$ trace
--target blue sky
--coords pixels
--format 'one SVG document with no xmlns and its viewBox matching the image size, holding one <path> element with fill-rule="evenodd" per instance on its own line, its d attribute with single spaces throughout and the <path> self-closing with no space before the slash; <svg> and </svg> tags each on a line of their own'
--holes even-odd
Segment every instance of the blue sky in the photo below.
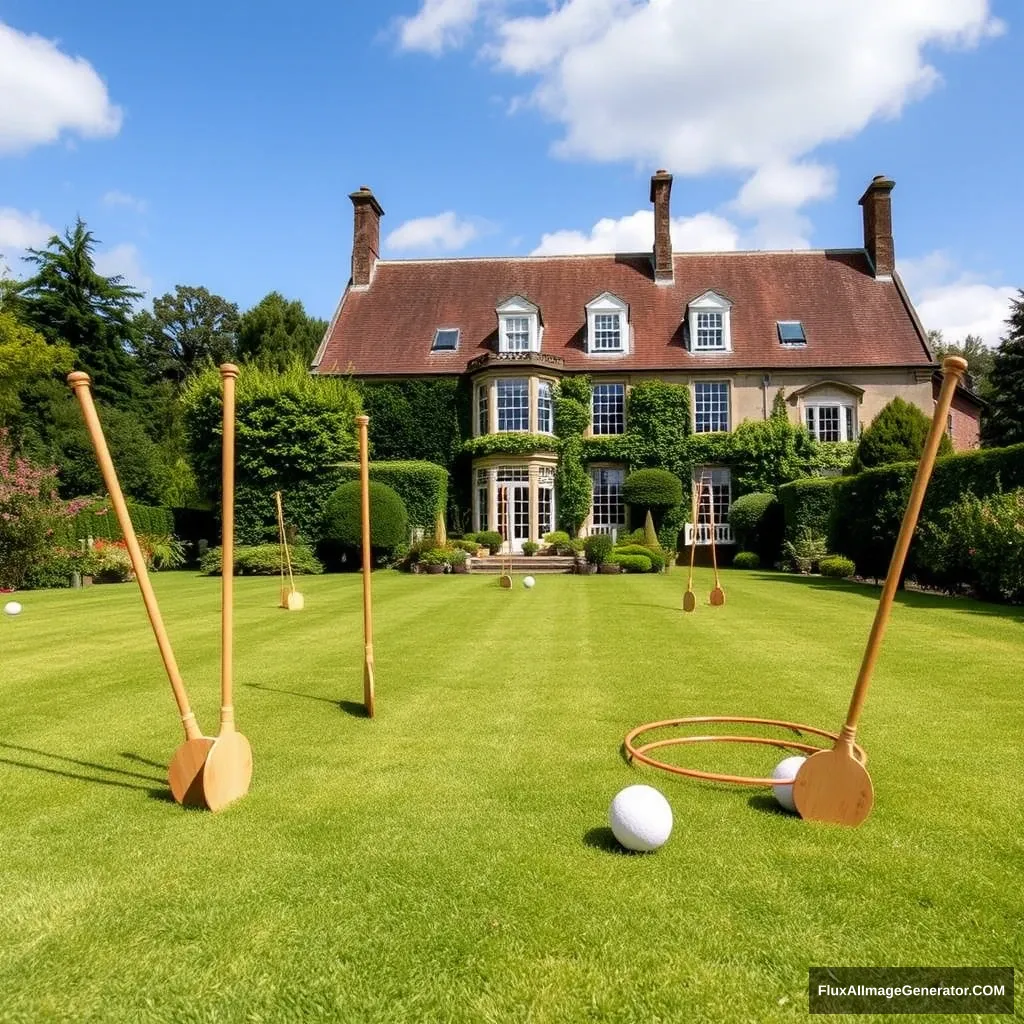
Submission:
<svg viewBox="0 0 1024 1024">
<path fill-rule="evenodd" d="M 649 177 L 658 166 L 673 170 L 673 233 L 677 248 L 853 247 L 862 244 L 859 197 L 874 173 L 894 177 L 894 233 L 898 264 L 925 323 L 956 339 L 971 331 L 997 341 L 1010 297 L 1024 284 L 1024 195 L 1021 188 L 1024 9 L 1012 0 L 552 0 L 383 0 L 377 3 L 177 3 L 0 0 L 0 251 L 14 275 L 26 273 L 20 255 L 81 215 L 101 241 L 99 266 L 158 296 L 180 284 L 203 285 L 246 308 L 274 289 L 301 300 L 311 314 L 329 318 L 349 276 L 352 190 L 369 184 L 387 212 L 382 225 L 385 257 L 636 250 L 650 247 Z"/>
</svg>

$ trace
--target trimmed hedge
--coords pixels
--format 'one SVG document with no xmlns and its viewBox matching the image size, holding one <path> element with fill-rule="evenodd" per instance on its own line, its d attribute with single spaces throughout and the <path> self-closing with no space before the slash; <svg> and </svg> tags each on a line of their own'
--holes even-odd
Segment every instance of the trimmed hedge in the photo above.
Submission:
<svg viewBox="0 0 1024 1024">
<path fill-rule="evenodd" d="M 833 555 L 821 559 L 819 565 L 820 573 L 824 576 L 838 578 L 846 578 L 852 576 L 856 570 L 853 560 L 837 555 Z"/>
<path fill-rule="evenodd" d="M 785 540 L 794 541 L 802 529 L 809 529 L 819 534 L 827 534 L 834 503 L 834 487 L 841 479 L 833 477 L 818 477 L 794 481 L 780 487 L 778 492 L 783 514 Z"/>
<path fill-rule="evenodd" d="M 735 554 L 732 563 L 732 567 L 738 569 L 748 569 L 752 570 L 760 568 L 760 558 L 755 552 L 747 551 L 740 551 Z"/>
<path fill-rule="evenodd" d="M 667 470 L 654 468 L 635 470 L 626 477 L 623 487 L 623 499 L 627 504 L 649 508 L 668 508 L 679 504 L 682 500 L 682 487 L 679 477 Z"/>
<path fill-rule="evenodd" d="M 408 519 L 402 499 L 394 489 L 378 481 L 371 480 L 369 484 L 370 541 L 372 548 L 391 551 L 407 541 Z M 325 506 L 322 533 L 323 539 L 348 547 L 359 547 L 362 543 L 361 487 L 359 481 L 350 481 L 338 487 Z"/>
<path fill-rule="evenodd" d="M 593 564 L 600 565 L 608 561 L 612 551 L 613 545 L 611 537 L 606 534 L 595 534 L 585 539 L 584 550 L 587 562 Z"/>
<path fill-rule="evenodd" d="M 618 546 L 614 549 L 613 553 L 615 557 L 626 555 L 639 555 L 648 558 L 651 563 L 651 572 L 660 572 L 664 567 L 665 563 L 665 559 L 662 553 L 654 550 L 646 545 L 638 544 L 627 544 Z"/>
<path fill-rule="evenodd" d="M 764 561 L 771 563 L 775 561 L 781 549 L 784 537 L 784 522 L 782 505 L 774 494 L 766 492 L 753 492 L 735 499 L 729 513 L 729 521 L 733 528 L 739 546 L 757 553 Z"/>
<path fill-rule="evenodd" d="M 264 545 L 240 546 L 236 547 L 234 553 L 234 575 L 272 576 L 280 573 L 281 548 L 276 544 L 262 544 Z M 323 572 L 323 567 L 306 545 L 296 545 L 289 550 L 293 574 L 319 574 Z M 222 571 L 222 548 L 216 547 L 205 552 L 200 561 L 200 571 L 207 575 L 220 575 Z"/>
<path fill-rule="evenodd" d="M 615 553 L 609 557 L 608 562 L 619 566 L 626 573 L 647 573 L 652 571 L 652 559 L 646 555 L 634 554 L 623 554 Z"/>
<path fill-rule="evenodd" d="M 56 532 L 66 543 L 90 537 L 114 541 L 124 539 L 113 507 L 108 499 L 99 499 L 90 507 L 85 509 L 69 520 L 61 522 Z M 174 534 L 174 517 L 170 509 L 143 505 L 127 501 L 129 515 L 136 533 L 154 536 L 167 536 Z"/>
<path fill-rule="evenodd" d="M 447 503 L 448 472 L 444 467 L 425 461 L 402 461 L 398 462 L 370 462 L 369 475 L 371 482 L 376 481 L 386 485 L 396 492 L 403 501 L 410 525 L 433 532 L 439 512 L 443 513 Z M 334 488 L 340 483 L 359 479 L 359 463 L 344 463 L 335 468 Z"/>
</svg>

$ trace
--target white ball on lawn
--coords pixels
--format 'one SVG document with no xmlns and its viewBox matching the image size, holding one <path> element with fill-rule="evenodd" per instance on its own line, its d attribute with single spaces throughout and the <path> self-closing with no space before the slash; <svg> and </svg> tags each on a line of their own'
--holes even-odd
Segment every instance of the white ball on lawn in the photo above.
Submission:
<svg viewBox="0 0 1024 1024">
<path fill-rule="evenodd" d="M 526 576 L 523 581 L 523 585 L 528 589 L 533 588 L 535 584 L 535 579 L 531 576 Z"/>
<path fill-rule="evenodd" d="M 10 601 L 5 605 L 4 610 L 5 613 L 12 616 L 19 614 L 22 610 L 22 605 L 16 601 Z"/>
<path fill-rule="evenodd" d="M 771 779 L 794 780 L 801 766 L 807 759 L 803 756 L 790 756 L 779 762 L 772 772 Z M 792 782 L 786 785 L 776 785 L 772 787 L 775 798 L 780 805 L 791 812 L 796 812 L 792 789 Z"/>
<path fill-rule="evenodd" d="M 620 844 L 627 849 L 640 852 L 651 852 L 661 847 L 670 836 L 673 824 L 672 810 L 666 798 L 655 788 L 645 785 L 632 785 L 622 790 L 614 797 L 609 810 L 609 823 L 615 837 Z"/>
</svg>

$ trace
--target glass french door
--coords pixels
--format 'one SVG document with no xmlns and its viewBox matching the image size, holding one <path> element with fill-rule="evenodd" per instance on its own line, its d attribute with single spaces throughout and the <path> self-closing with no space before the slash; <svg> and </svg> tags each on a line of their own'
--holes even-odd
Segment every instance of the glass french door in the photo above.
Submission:
<svg viewBox="0 0 1024 1024">
<path fill-rule="evenodd" d="M 529 482 L 500 485 L 497 494 L 498 500 L 497 505 L 498 529 L 504 539 L 511 542 L 511 552 L 521 553 L 523 542 L 529 539 Z"/>
</svg>

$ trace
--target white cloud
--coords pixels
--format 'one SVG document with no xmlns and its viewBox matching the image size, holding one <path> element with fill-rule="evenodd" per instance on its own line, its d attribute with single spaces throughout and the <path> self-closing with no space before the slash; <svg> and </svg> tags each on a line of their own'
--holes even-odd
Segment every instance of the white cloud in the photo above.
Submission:
<svg viewBox="0 0 1024 1024">
<path fill-rule="evenodd" d="M 388 248 L 398 251 L 416 250 L 453 252 L 461 249 L 478 236 L 479 230 L 477 225 L 467 220 L 459 219 L 453 211 L 447 211 L 435 216 L 412 219 L 403 223 L 386 237 L 385 244 Z"/>
<path fill-rule="evenodd" d="M 625 252 L 632 253 L 647 252 L 652 249 L 654 236 L 654 219 L 652 210 L 641 210 L 618 219 L 604 218 L 598 221 L 588 233 L 572 230 L 561 230 L 543 234 L 539 244 L 530 255 L 546 255 Z M 671 224 L 672 247 L 677 251 L 722 251 L 738 249 L 740 234 L 738 228 L 727 220 L 714 214 L 705 212 L 694 216 L 673 218 Z"/>
<path fill-rule="evenodd" d="M 67 131 L 87 137 L 116 136 L 122 122 L 122 110 L 111 103 L 104 83 L 90 64 L 81 57 L 72 57 L 60 51 L 57 43 L 36 35 L 28 35 L 0 22 L 0 153 L 25 151 L 37 145 L 55 142 Z"/>
<path fill-rule="evenodd" d="M 807 203 L 829 198 L 836 192 L 836 169 L 813 163 L 772 162 L 764 165 L 744 184 L 732 205 L 739 212 L 749 214 L 780 208 L 797 208 Z"/>
<path fill-rule="evenodd" d="M 423 51 L 437 55 L 447 48 L 459 46 L 465 39 L 487 0 L 423 0 L 422 8 L 415 16 L 396 20 L 400 45 L 403 49 Z"/>
<path fill-rule="evenodd" d="M 109 277 L 120 275 L 123 279 L 123 283 L 142 292 L 151 292 L 153 281 L 143 270 L 139 250 L 133 243 L 121 243 L 109 249 L 95 254 L 94 259 L 95 270 L 102 276 Z"/>
<path fill-rule="evenodd" d="M 988 345 L 995 346 L 1006 331 L 1005 322 L 1009 314 L 1011 299 L 1017 295 L 1016 287 L 1004 284 L 992 284 L 958 268 L 946 251 L 936 251 L 919 258 L 898 261 L 898 269 L 925 329 L 940 329 L 946 341 L 960 341 L 968 334 L 979 335 Z"/>
<path fill-rule="evenodd" d="M 507 7 L 492 8 L 490 43 L 484 50 L 499 68 L 531 79 L 529 103 L 563 127 L 554 151 L 564 157 L 668 167 L 678 173 L 696 175 L 718 170 L 759 171 L 740 202 L 777 204 L 796 187 L 770 170 L 798 160 L 823 143 L 854 136 L 876 119 L 897 117 L 905 105 L 934 89 L 941 77 L 925 56 L 926 48 L 971 48 L 1004 29 L 984 0 L 774 0 L 770 3 L 728 0 L 549 0 L 547 14 L 513 17 Z M 482 0 L 424 0 L 420 13 L 402 25 L 422 32 L 420 48 L 436 52 L 465 40 L 484 7 Z M 808 164 L 798 182 L 814 196 L 827 194 L 829 172 Z"/>
<path fill-rule="evenodd" d="M 130 194 L 116 189 L 106 192 L 102 198 L 102 203 L 107 206 L 119 207 L 126 207 L 140 214 L 146 212 L 148 205 L 146 201 Z"/>
<path fill-rule="evenodd" d="M 36 212 L 25 213 L 11 207 L 1 207 L 0 212 L 0 269 L 5 265 L 13 278 L 22 278 L 31 270 L 30 266 L 22 261 L 27 248 L 42 248 L 56 232 L 51 226 L 42 221 Z"/>
</svg>

